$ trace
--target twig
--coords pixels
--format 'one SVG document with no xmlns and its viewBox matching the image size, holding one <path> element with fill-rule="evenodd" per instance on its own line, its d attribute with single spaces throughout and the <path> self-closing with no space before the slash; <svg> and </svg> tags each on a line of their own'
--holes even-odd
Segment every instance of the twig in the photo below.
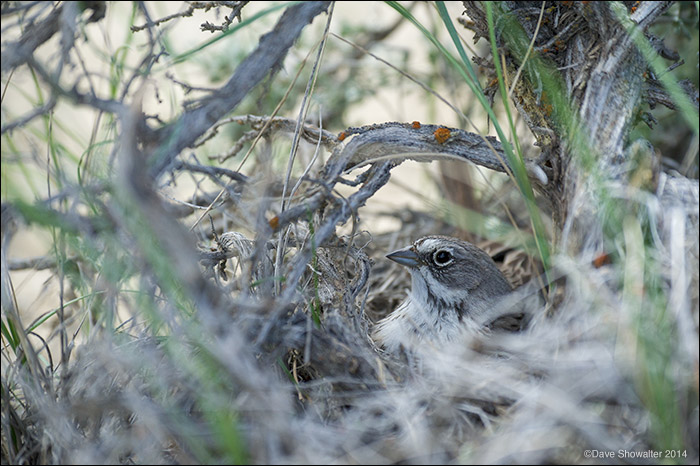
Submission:
<svg viewBox="0 0 700 466">
<path fill-rule="evenodd" d="M 63 6 L 60 6 L 51 12 L 47 18 L 40 22 L 29 25 L 25 30 L 20 39 L 16 43 L 8 44 L 3 49 L 1 69 L 3 73 L 8 70 L 15 68 L 27 62 L 37 48 L 52 37 L 58 31 L 62 14 Z"/>
<path fill-rule="evenodd" d="M 13 259 L 9 260 L 9 270 L 22 270 L 26 269 L 43 270 L 57 267 L 57 259 L 53 256 L 42 256 L 38 257 L 21 259 Z M 77 256 L 73 256 L 65 258 L 64 262 L 73 261 L 77 259 Z"/>
<path fill-rule="evenodd" d="M 215 178 L 222 175 L 226 176 L 233 181 L 244 183 L 248 181 L 248 177 L 237 171 L 221 167 L 200 165 L 198 164 L 193 164 L 182 161 L 176 161 L 172 168 L 175 170 L 185 170 L 193 172 L 203 173 Z"/>
</svg>

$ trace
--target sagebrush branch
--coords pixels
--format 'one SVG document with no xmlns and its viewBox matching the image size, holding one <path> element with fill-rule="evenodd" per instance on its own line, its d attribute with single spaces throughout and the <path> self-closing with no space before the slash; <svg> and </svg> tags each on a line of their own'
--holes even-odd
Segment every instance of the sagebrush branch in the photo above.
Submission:
<svg viewBox="0 0 700 466">
<path fill-rule="evenodd" d="M 506 158 L 500 142 L 494 137 L 481 135 L 454 128 L 431 124 L 389 122 L 381 124 L 349 129 L 339 134 L 339 139 L 343 140 L 347 137 L 355 135 L 327 164 L 326 169 L 337 176 L 346 171 L 360 167 L 372 161 L 389 158 L 399 163 L 408 159 L 424 162 L 447 157 L 461 159 L 499 172 L 512 173 L 512 168 Z M 525 161 L 525 166 L 531 178 L 543 185 L 547 184 L 548 178 L 543 168 L 533 161 Z"/>
</svg>

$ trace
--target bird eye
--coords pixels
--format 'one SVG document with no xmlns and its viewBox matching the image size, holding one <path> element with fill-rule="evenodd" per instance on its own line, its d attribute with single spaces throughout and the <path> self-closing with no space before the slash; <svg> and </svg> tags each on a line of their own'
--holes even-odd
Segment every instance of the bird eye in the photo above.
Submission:
<svg viewBox="0 0 700 466">
<path fill-rule="evenodd" d="M 449 264 L 453 259 L 453 257 L 450 251 L 442 249 L 437 251 L 433 254 L 433 260 L 437 266 L 445 266 Z"/>
</svg>

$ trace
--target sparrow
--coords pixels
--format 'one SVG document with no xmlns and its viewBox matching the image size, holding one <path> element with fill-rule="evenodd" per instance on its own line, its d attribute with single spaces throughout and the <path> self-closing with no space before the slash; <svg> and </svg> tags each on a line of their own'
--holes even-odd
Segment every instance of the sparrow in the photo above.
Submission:
<svg viewBox="0 0 700 466">
<path fill-rule="evenodd" d="M 376 324 L 372 335 L 375 341 L 387 351 L 394 352 L 403 347 L 407 349 L 420 344 L 430 344 L 437 345 L 455 340 L 462 332 L 487 332 L 496 328 L 516 330 L 527 324 L 527 314 L 522 312 L 522 305 L 513 311 L 514 305 L 520 304 L 508 298 L 513 289 L 490 256 L 484 251 L 471 243 L 455 238 L 443 236 L 426 236 L 415 241 L 412 245 L 388 254 L 387 258 L 409 268 L 411 275 L 411 289 L 408 296 L 398 308 Z"/>
</svg>

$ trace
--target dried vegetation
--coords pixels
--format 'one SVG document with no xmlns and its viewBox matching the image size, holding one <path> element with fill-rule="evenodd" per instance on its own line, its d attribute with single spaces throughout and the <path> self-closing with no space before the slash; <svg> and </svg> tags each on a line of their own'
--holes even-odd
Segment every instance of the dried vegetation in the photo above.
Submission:
<svg viewBox="0 0 700 466">
<path fill-rule="evenodd" d="M 135 4 L 132 34 L 145 40 L 145 52 L 130 73 L 123 68 L 112 95 L 98 93 L 92 81 L 104 79 L 86 68 L 79 50 L 87 27 L 110 17 L 104 2 L 2 2 L 3 29 L 14 27 L 15 41 L 3 39 L 3 85 L 13 93 L 13 74 L 29 70 L 46 96 L 26 114 L 9 110 L 3 93 L 2 316 L 2 463 L 449 463 L 582 463 L 610 461 L 639 462 L 638 456 L 654 451 L 670 462 L 698 464 L 698 254 L 697 93 L 689 82 L 682 85 L 696 119 L 693 152 L 679 162 L 630 136 L 645 105 L 666 105 L 687 117 L 689 111 L 664 84 L 624 26 L 631 20 L 646 32 L 672 5 L 662 2 L 545 2 L 503 2 L 491 7 L 465 1 L 464 26 L 488 40 L 490 14 L 495 16 L 498 45 L 514 106 L 534 136 L 539 152 L 520 166 L 499 140 L 448 126 L 396 121 L 328 132 L 328 121 L 342 121 L 342 112 L 315 118 L 307 114 L 315 84 L 327 71 L 321 58 L 333 36 L 322 33 L 307 59 L 302 88 L 289 83 L 303 111 L 291 120 L 264 104 L 261 114 L 247 115 L 245 98 L 260 84 L 274 94 L 283 61 L 309 23 L 335 20 L 331 2 L 303 2 L 289 6 L 251 52 L 232 65 L 225 83 L 210 91 L 186 84 L 193 96 L 172 119 L 142 113 L 151 91 L 145 79 L 161 65 L 187 58 L 167 56 L 162 34 L 167 25 L 200 9 L 229 12 L 224 18 L 201 26 L 215 35 L 251 25 L 245 2 L 188 2 L 182 13 L 155 20 L 148 4 Z M 387 355 L 368 337 L 373 323 L 399 304 L 410 284 L 406 274 L 382 255 L 430 232 L 471 238 L 493 254 L 516 286 L 530 280 L 547 280 L 548 303 L 524 333 L 479 336 L 455 347 L 427 348 L 419 361 Z M 364 206 L 389 180 L 393 169 L 407 159 L 425 161 L 450 157 L 509 174 L 506 185 L 479 193 L 482 227 L 471 217 L 456 226 L 457 210 L 364 212 Z M 76 176 L 63 171 L 72 152 L 52 137 L 52 115 L 59 105 L 78 105 L 94 110 L 98 122 L 88 147 L 80 147 Z M 16 270 L 48 269 L 59 290 L 54 309 L 29 323 L 15 299 Z M 14 255 L 11 242 L 32 227 L 50 232 L 53 246 L 48 256 L 30 260 Z M 8 177 L 35 163 L 49 179 L 49 192 L 31 199 Z M 474 56 L 490 102 L 498 97 L 498 71 L 488 50 Z M 366 35 L 353 52 L 355 61 L 412 16 L 406 10 L 391 26 Z M 247 131 L 227 133 L 229 147 L 202 163 L 202 150 L 237 124 Z M 16 147 L 20 136 L 46 146 L 43 157 Z M 489 237 L 501 212 L 502 223 L 516 225 L 515 234 Z M 527 207 L 533 200 L 546 220 L 540 230 Z M 384 218 L 399 226 L 379 234 L 372 226 Z M 678 60 L 660 41 L 651 41 L 664 58 Z M 280 146 L 289 151 L 282 164 L 274 157 Z M 37 52 L 53 39 L 51 58 Z M 558 69 L 561 82 L 548 75 Z"/>
</svg>

